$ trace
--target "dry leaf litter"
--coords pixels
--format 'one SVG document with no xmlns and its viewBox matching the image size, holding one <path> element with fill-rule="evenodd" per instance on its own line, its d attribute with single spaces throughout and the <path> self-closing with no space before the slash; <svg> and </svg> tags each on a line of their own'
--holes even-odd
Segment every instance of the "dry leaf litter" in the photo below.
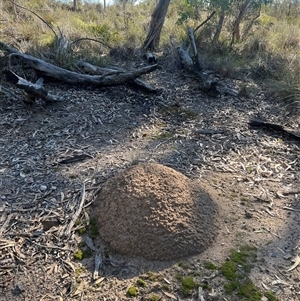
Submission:
<svg viewBox="0 0 300 301">
<path fill-rule="evenodd" d="M 180 75 L 158 71 L 146 77 L 147 81 L 163 91 L 157 95 L 147 95 L 126 86 L 97 89 L 89 87 L 69 87 L 53 83 L 46 86 L 49 90 L 64 97 L 64 102 L 50 105 L 37 104 L 30 106 L 22 104 L 22 95 L 12 90 L 10 97 L 1 93 L 0 146 L 1 150 L 0 177 L 1 192 L 0 199 L 0 300 L 128 300 L 127 289 L 135 283 L 138 277 L 146 277 L 148 271 L 153 271 L 162 281 L 148 282 L 146 287 L 141 287 L 135 300 L 140 300 L 155 293 L 163 300 L 181 300 L 180 285 L 176 279 L 178 273 L 195 273 L 198 282 L 206 280 L 213 290 L 200 292 L 201 299 L 210 300 L 217 297 L 227 301 L 222 276 L 215 272 L 203 268 L 205 260 L 219 265 L 226 260 L 231 248 L 236 248 L 240 244 L 247 243 L 257 246 L 259 261 L 252 270 L 251 277 L 255 284 L 263 290 L 272 290 L 280 300 L 298 300 L 300 292 L 299 252 L 300 218 L 299 186 L 300 175 L 299 142 L 275 132 L 258 129 L 249 129 L 247 122 L 253 118 L 264 118 L 270 122 L 279 123 L 294 129 L 299 129 L 299 117 L 290 116 L 273 100 L 267 98 L 262 90 L 254 82 L 248 81 L 249 97 L 223 96 L 215 98 L 208 97 L 198 89 L 197 83 Z M 185 259 L 186 270 L 178 265 L 178 260 L 170 261 L 147 260 L 141 257 L 124 256 L 111 249 L 99 237 L 91 238 L 89 232 L 79 231 L 89 226 L 92 204 L 106 181 L 133 165 L 152 162 L 162 164 L 178 171 L 194 181 L 198 181 L 217 203 L 219 208 L 219 233 L 213 244 L 201 254 Z M 83 246 L 90 251 L 91 256 L 80 261 L 74 260 L 74 253 Z M 236 90 L 244 82 L 236 80 L 223 81 Z M 168 285 L 168 291 L 163 290 L 164 283 Z"/>
</svg>

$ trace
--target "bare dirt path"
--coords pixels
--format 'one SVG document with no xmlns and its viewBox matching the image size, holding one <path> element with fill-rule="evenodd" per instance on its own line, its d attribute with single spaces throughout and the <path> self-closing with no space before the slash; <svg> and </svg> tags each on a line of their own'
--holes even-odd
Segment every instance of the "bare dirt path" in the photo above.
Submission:
<svg viewBox="0 0 300 301">
<path fill-rule="evenodd" d="M 208 262 L 220 267 L 229 255 L 231 250 L 247 244 L 257 247 L 258 258 L 250 275 L 251 280 L 263 291 L 273 291 L 279 300 L 298 300 L 300 292 L 300 274 L 298 267 L 287 271 L 293 264 L 292 259 L 299 254 L 300 213 L 300 143 L 290 137 L 261 129 L 249 129 L 248 121 L 254 118 L 264 119 L 299 130 L 299 117 L 286 114 L 278 104 L 265 96 L 262 90 L 252 82 L 248 82 L 248 96 L 238 97 L 226 96 L 211 98 L 201 93 L 196 83 L 180 75 L 158 71 L 148 76 L 148 81 L 164 91 L 158 95 L 146 95 L 124 86 L 96 90 L 89 87 L 74 88 L 54 85 L 48 85 L 50 89 L 65 96 L 65 101 L 45 107 L 39 105 L 27 106 L 14 99 L 0 98 L 0 146 L 1 152 L 0 175 L 0 300 L 150 300 L 156 296 L 158 300 L 197 300 L 197 289 L 193 289 L 187 296 L 183 294 L 178 275 L 185 276 L 193 275 L 197 283 L 205 283 L 208 287 L 203 293 L 204 300 L 241 300 L 236 294 L 227 295 L 224 289 L 226 281 L 220 272 L 206 268 Z M 159 262 L 121 256 L 108 248 L 98 239 L 93 225 L 88 225 L 95 196 L 106 180 L 121 170 L 141 162 L 156 162 L 170 167 L 199 182 L 211 195 L 219 205 L 220 223 L 219 234 L 213 246 L 200 255 L 178 261 Z M 91 281 L 94 270 L 95 255 L 100 252 L 104 257 L 97 281 Z M 128 287 L 138 285 L 138 296 L 130 298 L 127 293 Z M 74 254 L 81 249 L 86 252 L 84 261 L 74 260 Z M 74 222 L 73 218 L 82 200 L 83 204 L 80 216 Z M 231 88 L 244 83 L 227 80 Z M 137 285 L 137 279 L 141 279 L 146 283 Z"/>
</svg>

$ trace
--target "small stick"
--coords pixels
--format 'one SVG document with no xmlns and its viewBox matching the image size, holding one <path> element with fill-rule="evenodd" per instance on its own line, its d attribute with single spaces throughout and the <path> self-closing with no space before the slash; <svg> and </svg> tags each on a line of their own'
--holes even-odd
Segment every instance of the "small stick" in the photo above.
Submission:
<svg viewBox="0 0 300 301">
<path fill-rule="evenodd" d="M 85 182 L 83 182 L 82 187 L 81 197 L 81 201 L 79 206 L 73 217 L 68 226 L 64 234 L 67 236 L 69 236 L 73 227 L 81 212 L 84 204 L 85 198 Z"/>
</svg>

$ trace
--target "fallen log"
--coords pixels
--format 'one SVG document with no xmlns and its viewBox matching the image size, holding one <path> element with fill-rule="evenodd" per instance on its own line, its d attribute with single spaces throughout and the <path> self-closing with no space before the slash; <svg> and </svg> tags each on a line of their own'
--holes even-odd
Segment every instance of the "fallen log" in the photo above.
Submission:
<svg viewBox="0 0 300 301">
<path fill-rule="evenodd" d="M 120 85 L 124 84 L 133 80 L 144 74 L 151 72 L 157 69 L 158 65 L 157 64 L 149 66 L 142 67 L 138 69 L 132 70 L 124 70 L 117 72 L 113 72 L 108 74 L 100 75 L 94 75 L 82 74 L 62 68 L 46 62 L 42 60 L 26 54 L 21 53 L 2 42 L 0 42 L 0 48 L 10 53 L 10 58 L 14 57 L 18 57 L 22 59 L 28 65 L 32 68 L 41 72 L 47 76 L 54 78 L 62 82 L 75 85 L 82 84 L 87 84 L 94 85 L 98 87 Z"/>
<path fill-rule="evenodd" d="M 126 71 L 125 69 L 118 67 L 105 68 L 93 65 L 87 62 L 80 60 L 76 62 L 77 67 L 84 72 L 89 74 L 91 75 L 95 75 L 110 76 L 114 74 L 116 75 Z M 156 93 L 159 91 L 147 83 L 140 79 L 137 78 L 128 82 L 129 83 L 145 90 L 152 93 Z"/>
</svg>

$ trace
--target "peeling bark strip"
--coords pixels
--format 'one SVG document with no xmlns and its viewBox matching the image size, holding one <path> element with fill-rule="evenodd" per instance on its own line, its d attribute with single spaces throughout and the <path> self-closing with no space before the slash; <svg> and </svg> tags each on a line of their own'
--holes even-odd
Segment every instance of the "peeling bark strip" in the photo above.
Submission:
<svg viewBox="0 0 300 301">
<path fill-rule="evenodd" d="M 71 71 L 61 68 L 29 55 L 23 54 L 1 42 L 0 43 L 0 48 L 1 48 L 10 53 L 10 57 L 19 57 L 22 59 L 31 67 L 42 72 L 48 76 L 69 84 L 89 84 L 94 85 L 99 87 L 106 86 L 121 85 L 131 81 L 142 75 L 153 71 L 157 69 L 157 64 L 140 68 L 135 70 L 124 70 L 107 74 L 101 75 L 90 75 L 82 74 Z"/>
</svg>

